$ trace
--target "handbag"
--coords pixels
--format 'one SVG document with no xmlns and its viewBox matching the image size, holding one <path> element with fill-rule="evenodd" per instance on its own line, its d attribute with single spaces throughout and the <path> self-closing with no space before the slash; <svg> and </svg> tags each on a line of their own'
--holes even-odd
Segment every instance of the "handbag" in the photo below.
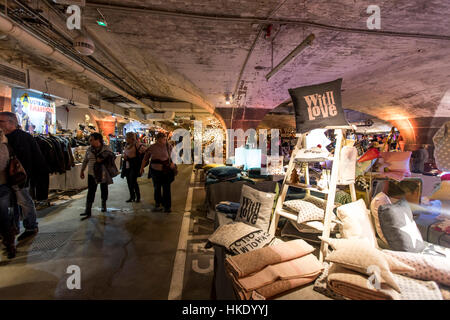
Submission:
<svg viewBox="0 0 450 320">
<path fill-rule="evenodd" d="M 449 129 L 450 125 L 450 121 L 444 124 L 436 133 L 433 137 L 433 141 L 435 149 L 434 150 L 434 156 L 436 163 L 438 169 L 445 172 L 450 171 L 450 134 Z"/>
<path fill-rule="evenodd" d="M 7 183 L 10 187 L 17 186 L 20 188 L 23 188 L 27 181 L 27 175 L 25 170 L 23 166 L 19 160 L 16 156 L 11 147 L 7 144 L 6 144 L 9 154 L 9 161 L 8 172 Z"/>
<path fill-rule="evenodd" d="M 174 178 L 176 175 L 177 177 L 178 171 L 177 165 L 173 163 L 170 155 L 170 153 L 168 144 L 167 142 L 166 146 L 169 157 L 169 166 L 172 172 Z M 172 165 L 173 164 L 173 167 Z"/>
</svg>

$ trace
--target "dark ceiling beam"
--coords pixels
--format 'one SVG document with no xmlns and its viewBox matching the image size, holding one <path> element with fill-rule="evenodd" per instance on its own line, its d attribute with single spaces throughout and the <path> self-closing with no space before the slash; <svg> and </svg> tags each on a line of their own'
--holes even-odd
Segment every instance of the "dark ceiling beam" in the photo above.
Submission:
<svg viewBox="0 0 450 320">
<path fill-rule="evenodd" d="M 377 36 L 400 37 L 405 38 L 428 39 L 450 41 L 450 35 L 442 35 L 400 32 L 362 29 L 354 28 L 349 28 L 330 25 L 317 23 L 309 21 L 305 21 L 286 19 L 279 19 L 255 17 L 243 17 L 231 15 L 214 15 L 186 12 L 159 10 L 142 7 L 136 7 L 121 5 L 116 5 L 91 2 L 86 2 L 86 7 L 99 8 L 121 12 L 129 12 L 149 14 L 162 16 L 182 18 L 200 19 L 204 20 L 256 24 L 282 24 L 293 25 L 343 32 L 364 34 Z"/>
</svg>

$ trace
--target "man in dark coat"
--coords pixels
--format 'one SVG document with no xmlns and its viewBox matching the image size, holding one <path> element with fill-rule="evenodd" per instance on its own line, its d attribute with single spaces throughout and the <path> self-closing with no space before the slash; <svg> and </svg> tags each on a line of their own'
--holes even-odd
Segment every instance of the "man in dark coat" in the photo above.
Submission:
<svg viewBox="0 0 450 320">
<path fill-rule="evenodd" d="M 24 168 L 27 174 L 27 182 L 23 188 L 13 187 L 16 197 L 18 205 L 21 207 L 24 218 L 23 223 L 25 230 L 18 238 L 19 241 L 34 235 L 38 232 L 38 226 L 34 202 L 30 194 L 30 180 L 38 181 L 46 174 L 48 178 L 48 171 L 46 162 L 37 143 L 33 137 L 20 129 L 16 115 L 10 112 L 0 112 L 0 127 L 8 138 L 8 142 L 12 149 Z"/>
</svg>

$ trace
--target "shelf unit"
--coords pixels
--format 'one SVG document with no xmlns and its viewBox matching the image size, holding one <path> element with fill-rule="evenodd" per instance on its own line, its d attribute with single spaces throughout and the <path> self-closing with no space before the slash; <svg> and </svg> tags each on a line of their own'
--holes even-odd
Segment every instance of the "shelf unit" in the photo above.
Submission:
<svg viewBox="0 0 450 320">
<path fill-rule="evenodd" d="M 306 144 L 306 139 L 307 133 L 297 135 L 298 139 L 289 162 L 288 169 L 283 182 L 280 195 L 278 198 L 275 210 L 271 220 L 269 231 L 274 236 L 276 231 L 280 215 L 296 222 L 298 218 L 296 214 L 283 209 L 283 204 L 285 200 L 289 187 L 293 187 L 305 189 L 308 196 L 312 191 L 324 194 L 326 199 L 326 207 L 324 216 L 322 238 L 329 238 L 331 231 L 331 225 L 334 215 L 333 213 L 335 196 L 338 183 L 338 171 L 341 151 L 343 146 L 344 130 L 350 127 L 326 127 L 326 129 L 333 129 L 336 139 L 336 144 L 334 156 L 325 158 L 326 159 L 333 162 L 331 172 L 331 177 L 328 190 L 321 190 L 310 185 L 309 170 L 305 171 L 305 183 L 290 183 L 290 176 L 294 168 L 296 163 L 301 162 L 311 163 L 316 161 L 300 160 L 296 159 L 297 154 Z M 322 263 L 328 251 L 328 244 L 321 240 L 321 245 L 319 259 Z M 345 185 L 349 185 L 352 201 L 356 201 L 356 195 L 355 184 L 354 181 Z"/>
</svg>

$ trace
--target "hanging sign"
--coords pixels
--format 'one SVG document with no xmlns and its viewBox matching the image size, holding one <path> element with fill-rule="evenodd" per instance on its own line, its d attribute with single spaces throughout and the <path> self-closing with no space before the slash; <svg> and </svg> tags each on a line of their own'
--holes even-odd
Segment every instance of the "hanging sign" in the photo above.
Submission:
<svg viewBox="0 0 450 320">
<path fill-rule="evenodd" d="M 342 78 L 334 81 L 315 85 L 307 86 L 289 90 L 293 102 L 295 113 L 297 133 L 304 133 L 319 128 L 324 128 L 328 126 L 349 126 L 342 107 L 341 94 L 341 90 Z"/>
<path fill-rule="evenodd" d="M 46 134 L 50 133 L 54 134 L 56 131 L 56 110 L 55 103 L 44 98 L 40 94 L 25 90 L 17 89 L 13 88 L 12 93 L 12 102 L 13 100 L 12 110 L 17 116 L 19 124 L 24 131 L 31 133 L 42 133 Z"/>
</svg>

